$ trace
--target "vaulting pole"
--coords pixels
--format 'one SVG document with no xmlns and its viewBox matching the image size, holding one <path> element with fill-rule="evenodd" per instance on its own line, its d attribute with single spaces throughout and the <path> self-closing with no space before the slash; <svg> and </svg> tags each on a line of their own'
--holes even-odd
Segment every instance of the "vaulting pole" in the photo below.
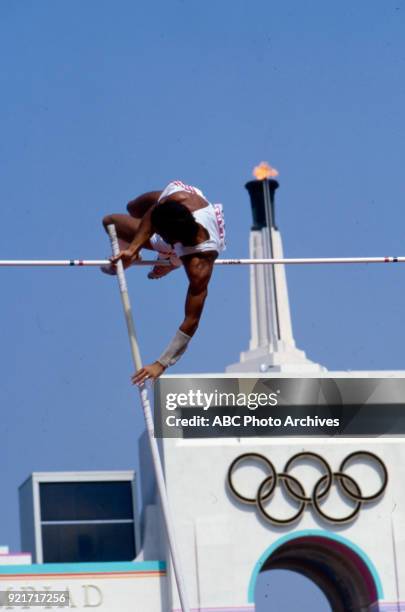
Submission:
<svg viewBox="0 0 405 612">
<path fill-rule="evenodd" d="M 142 384 L 139 388 L 140 398 L 145 420 L 152 456 L 157 483 L 169 545 L 173 566 L 182 612 L 190 612 L 190 608 L 188 603 L 183 576 L 180 565 L 179 557 L 174 536 L 174 527 L 172 519 L 166 491 L 163 470 L 160 458 L 157 442 L 154 436 L 154 427 L 151 407 L 149 399 L 147 387 Z M 142 368 L 142 362 L 133 319 L 127 287 L 123 265 L 120 259 L 116 265 L 118 282 L 125 316 L 133 361 L 137 371 Z M 117 255 L 120 252 L 115 226 L 110 224 L 107 228 L 111 242 L 113 255 Z"/>
<path fill-rule="evenodd" d="M 405 263 L 405 256 L 398 257 L 392 256 L 384 257 L 379 256 L 375 257 L 348 257 L 310 258 L 287 258 L 277 259 L 273 258 L 253 259 L 217 259 L 214 265 L 277 265 L 322 264 L 373 264 L 396 263 Z M 97 267 L 110 264 L 110 260 L 106 259 L 98 260 L 73 260 L 0 260 L 0 267 Z M 159 266 L 171 265 L 168 262 L 152 260 L 138 260 L 131 265 L 134 266 L 154 266 L 157 262 Z"/>
</svg>

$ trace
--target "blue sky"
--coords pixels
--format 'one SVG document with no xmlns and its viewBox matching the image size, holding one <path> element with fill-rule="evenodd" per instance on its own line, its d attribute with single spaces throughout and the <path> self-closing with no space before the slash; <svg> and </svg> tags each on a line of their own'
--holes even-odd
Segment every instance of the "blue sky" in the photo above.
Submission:
<svg viewBox="0 0 405 612">
<path fill-rule="evenodd" d="M 109 245 L 99 223 L 105 213 L 123 211 L 127 201 L 143 191 L 161 188 L 174 177 L 201 187 L 210 200 L 223 202 L 226 212 L 229 256 L 247 256 L 250 219 L 248 198 L 243 186 L 255 164 L 265 158 L 280 171 L 276 213 L 287 256 L 404 255 L 405 185 L 403 175 L 405 110 L 405 9 L 399 0 L 359 0 L 355 3 L 245 1 L 201 2 L 194 1 L 67 0 L 2 0 L 0 7 L 0 192 L 2 219 L 0 258 L 102 258 L 109 255 Z M 142 421 L 129 380 L 132 369 L 116 283 L 92 269 L 1 270 L 1 326 L 0 343 L 2 430 L 1 458 L 3 503 L 0 524 L 0 541 L 19 548 L 16 487 L 34 470 L 113 469 L 133 467 Z M 332 369 L 404 369 L 404 269 L 400 266 L 288 269 L 288 279 L 296 342 L 310 357 Z M 248 273 L 246 269 L 216 269 L 203 322 L 187 354 L 172 372 L 222 372 L 249 344 Z M 186 282 L 182 270 L 159 282 L 147 282 L 144 270 L 133 270 L 128 277 L 144 361 L 155 360 L 181 321 Z"/>
</svg>

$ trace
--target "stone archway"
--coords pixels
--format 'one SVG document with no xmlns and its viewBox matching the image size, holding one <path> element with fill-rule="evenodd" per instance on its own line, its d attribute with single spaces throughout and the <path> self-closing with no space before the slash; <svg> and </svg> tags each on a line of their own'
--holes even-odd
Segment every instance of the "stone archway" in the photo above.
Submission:
<svg viewBox="0 0 405 612">
<path fill-rule="evenodd" d="M 314 530 L 315 531 L 299 532 L 280 539 L 263 554 L 256 566 L 252 576 L 249 593 L 249 601 L 254 602 L 254 589 L 258 573 L 275 569 L 289 570 L 302 574 L 311 580 L 320 588 L 327 598 L 334 612 L 347 612 L 351 610 L 361 612 L 370 610 L 372 605 L 383 598 L 382 587 L 374 567 L 365 554 L 348 540 L 332 533 Z"/>
</svg>

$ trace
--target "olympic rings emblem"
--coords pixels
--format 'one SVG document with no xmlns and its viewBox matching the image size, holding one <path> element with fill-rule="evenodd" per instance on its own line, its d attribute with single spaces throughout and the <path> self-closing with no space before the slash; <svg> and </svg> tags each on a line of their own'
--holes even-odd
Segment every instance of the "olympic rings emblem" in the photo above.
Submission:
<svg viewBox="0 0 405 612">
<path fill-rule="evenodd" d="M 290 525 L 298 520 L 302 515 L 307 507 L 311 507 L 319 517 L 332 524 L 346 524 L 354 520 L 359 513 L 363 505 L 376 501 L 384 494 L 388 483 L 388 471 L 382 460 L 372 452 L 366 451 L 357 451 L 349 454 L 341 463 L 338 471 L 332 472 L 330 465 L 322 456 L 314 452 L 304 451 L 293 455 L 287 462 L 282 472 L 278 474 L 271 461 L 261 454 L 252 452 L 243 454 L 234 459 L 228 470 L 227 481 L 230 491 L 237 500 L 245 504 L 256 506 L 261 516 L 273 525 L 282 526 Z M 359 458 L 365 458 L 371 460 L 380 471 L 381 485 L 375 493 L 368 495 L 363 495 L 360 486 L 355 479 L 344 471 L 352 461 Z M 268 474 L 262 481 L 259 486 L 255 497 L 248 497 L 238 492 L 234 484 L 234 472 L 243 462 L 253 461 L 264 466 Z M 298 510 L 291 516 L 287 518 L 277 518 L 269 514 L 265 507 L 275 493 L 277 486 L 281 483 L 286 494 L 299 504 Z M 315 484 L 309 496 L 300 481 L 288 472 L 299 462 L 305 459 L 309 459 L 319 464 L 324 472 Z M 327 514 L 322 508 L 322 504 L 326 499 L 332 488 L 333 484 L 337 485 L 342 495 L 354 502 L 354 509 L 344 517 L 334 517 Z"/>
</svg>

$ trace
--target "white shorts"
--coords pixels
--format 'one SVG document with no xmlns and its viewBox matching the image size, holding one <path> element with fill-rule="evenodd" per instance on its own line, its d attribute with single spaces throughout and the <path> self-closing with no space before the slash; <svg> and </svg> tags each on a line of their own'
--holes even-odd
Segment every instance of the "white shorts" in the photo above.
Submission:
<svg viewBox="0 0 405 612">
<path fill-rule="evenodd" d="M 174 250 L 171 245 L 164 241 L 162 237 L 159 234 L 155 233 L 150 237 L 149 241 L 151 245 L 154 250 L 160 252 L 160 253 L 169 255 L 174 252 Z"/>
</svg>

